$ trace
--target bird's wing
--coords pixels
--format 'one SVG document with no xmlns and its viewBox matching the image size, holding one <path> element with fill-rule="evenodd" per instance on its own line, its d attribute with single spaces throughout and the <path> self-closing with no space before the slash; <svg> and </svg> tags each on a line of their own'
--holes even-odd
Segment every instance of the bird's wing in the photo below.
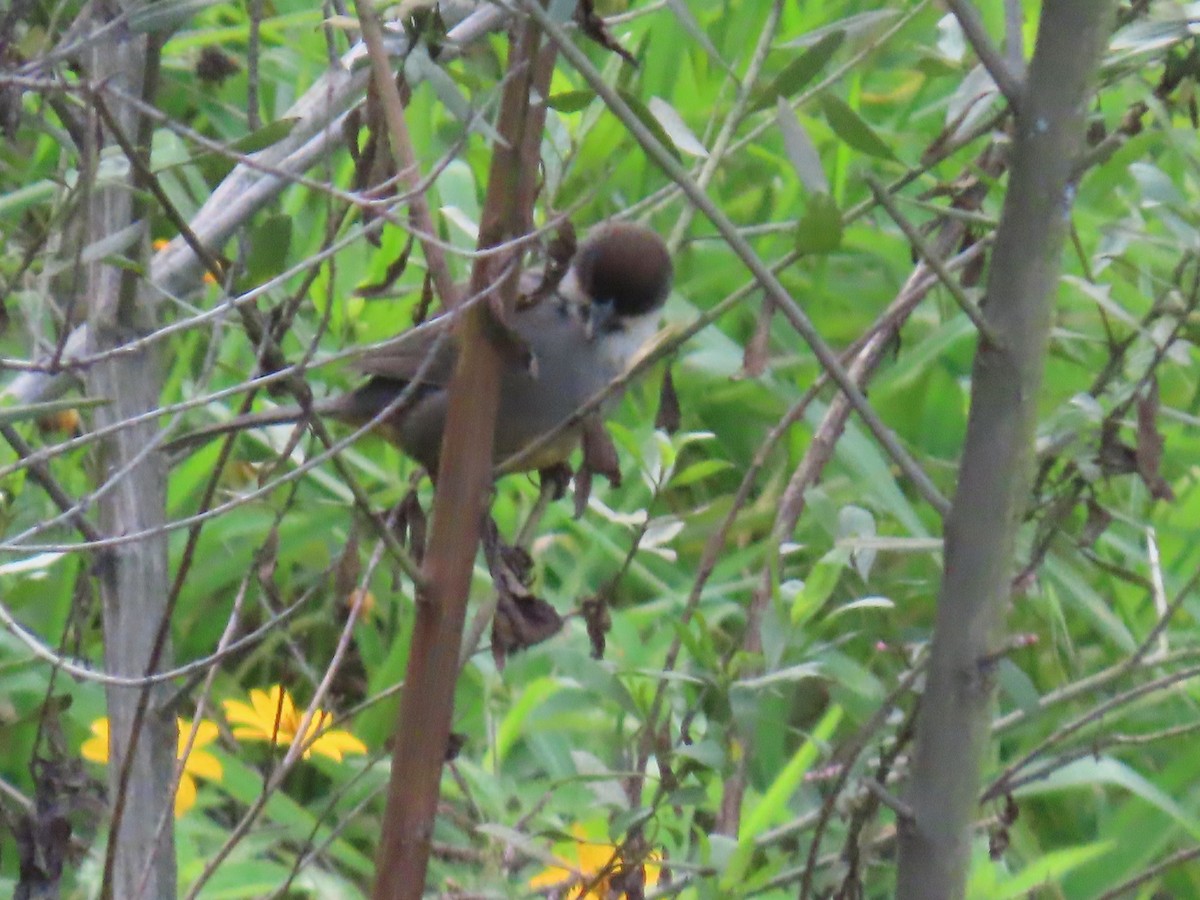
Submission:
<svg viewBox="0 0 1200 900">
<path fill-rule="evenodd" d="M 431 352 L 433 356 L 421 379 L 423 385 L 447 387 L 457 361 L 458 349 L 455 337 L 446 332 L 453 326 L 453 316 L 443 314 L 422 325 L 405 331 L 387 343 L 365 353 L 352 363 L 352 367 L 365 375 L 403 382 L 412 381 Z M 531 296 L 541 282 L 542 272 L 536 269 L 523 271 L 519 284 L 519 293 L 525 297 Z M 527 324 L 528 312 L 546 303 L 548 298 L 537 298 L 534 306 L 520 309 L 513 314 L 513 327 L 519 337 Z M 435 346 L 442 334 L 446 335 L 439 346 Z"/>
<path fill-rule="evenodd" d="M 363 374 L 402 382 L 412 381 L 432 354 L 421 378 L 423 385 L 444 386 L 448 384 L 457 360 L 457 344 L 449 329 L 452 323 L 451 317 L 444 316 L 404 332 L 389 342 L 364 354 L 352 363 L 352 367 Z"/>
</svg>

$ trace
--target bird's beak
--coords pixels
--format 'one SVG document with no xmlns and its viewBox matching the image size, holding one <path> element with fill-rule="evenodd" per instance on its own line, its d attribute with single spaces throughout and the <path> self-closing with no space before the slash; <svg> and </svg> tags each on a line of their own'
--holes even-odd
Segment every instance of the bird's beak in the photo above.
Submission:
<svg viewBox="0 0 1200 900">
<path fill-rule="evenodd" d="M 611 324 L 615 316 L 615 310 L 613 302 L 609 300 L 597 301 L 592 302 L 589 308 L 589 313 L 586 331 L 586 337 L 590 343 L 597 335 L 607 333 L 611 328 Z"/>
</svg>

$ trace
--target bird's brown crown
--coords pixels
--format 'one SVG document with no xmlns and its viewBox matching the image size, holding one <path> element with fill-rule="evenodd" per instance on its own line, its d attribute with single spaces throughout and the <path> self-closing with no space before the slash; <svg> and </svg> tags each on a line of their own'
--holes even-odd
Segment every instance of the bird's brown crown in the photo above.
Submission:
<svg viewBox="0 0 1200 900">
<path fill-rule="evenodd" d="M 672 262 L 665 243 L 659 235 L 642 226 L 630 223 L 610 223 L 592 234 L 579 248 L 573 263 L 580 285 L 593 300 L 612 303 L 617 316 L 632 317 L 652 312 L 664 303 L 671 289 L 673 274 Z"/>
</svg>

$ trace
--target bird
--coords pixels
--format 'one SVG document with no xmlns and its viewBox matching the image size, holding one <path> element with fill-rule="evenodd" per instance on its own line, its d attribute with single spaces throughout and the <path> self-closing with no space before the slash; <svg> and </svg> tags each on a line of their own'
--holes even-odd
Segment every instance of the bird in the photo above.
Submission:
<svg viewBox="0 0 1200 900">
<path fill-rule="evenodd" d="M 588 400 L 624 372 L 655 335 L 662 308 L 673 286 L 673 263 L 666 244 L 658 234 L 642 225 L 616 221 L 597 226 L 577 248 L 558 286 L 544 296 L 533 290 L 531 302 L 520 305 L 505 321 L 526 353 L 504 355 L 492 457 L 498 466 L 565 422 Z M 452 317 L 441 316 L 365 354 L 353 364 L 367 379 L 348 393 L 313 402 L 309 414 L 297 406 L 254 412 L 195 431 L 167 444 L 168 451 L 182 449 L 232 431 L 302 420 L 314 413 L 360 428 L 394 406 L 372 429 L 434 475 L 437 471 L 448 407 L 449 383 L 459 355 L 455 334 L 446 332 Z M 514 471 L 546 470 L 565 463 L 582 438 L 585 423 L 577 422 L 521 461 Z M 601 419 L 609 414 L 617 401 L 614 394 L 600 408 Z M 538 284 L 538 274 L 529 271 L 523 279 L 522 289 Z M 415 381 L 416 385 L 405 403 L 395 402 Z"/>
</svg>

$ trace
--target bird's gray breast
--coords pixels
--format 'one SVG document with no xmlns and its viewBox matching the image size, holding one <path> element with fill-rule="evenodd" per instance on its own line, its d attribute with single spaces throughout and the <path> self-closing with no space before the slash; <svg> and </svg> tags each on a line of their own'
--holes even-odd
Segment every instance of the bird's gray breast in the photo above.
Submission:
<svg viewBox="0 0 1200 900">
<path fill-rule="evenodd" d="M 515 452 L 542 434 L 556 427 L 619 374 L 610 357 L 599 347 L 604 337 L 590 336 L 581 318 L 564 305 L 551 301 L 517 314 L 514 321 L 515 329 L 531 350 L 533 364 L 528 368 L 509 367 L 502 377 L 496 435 L 496 457 L 502 458 Z"/>
</svg>

